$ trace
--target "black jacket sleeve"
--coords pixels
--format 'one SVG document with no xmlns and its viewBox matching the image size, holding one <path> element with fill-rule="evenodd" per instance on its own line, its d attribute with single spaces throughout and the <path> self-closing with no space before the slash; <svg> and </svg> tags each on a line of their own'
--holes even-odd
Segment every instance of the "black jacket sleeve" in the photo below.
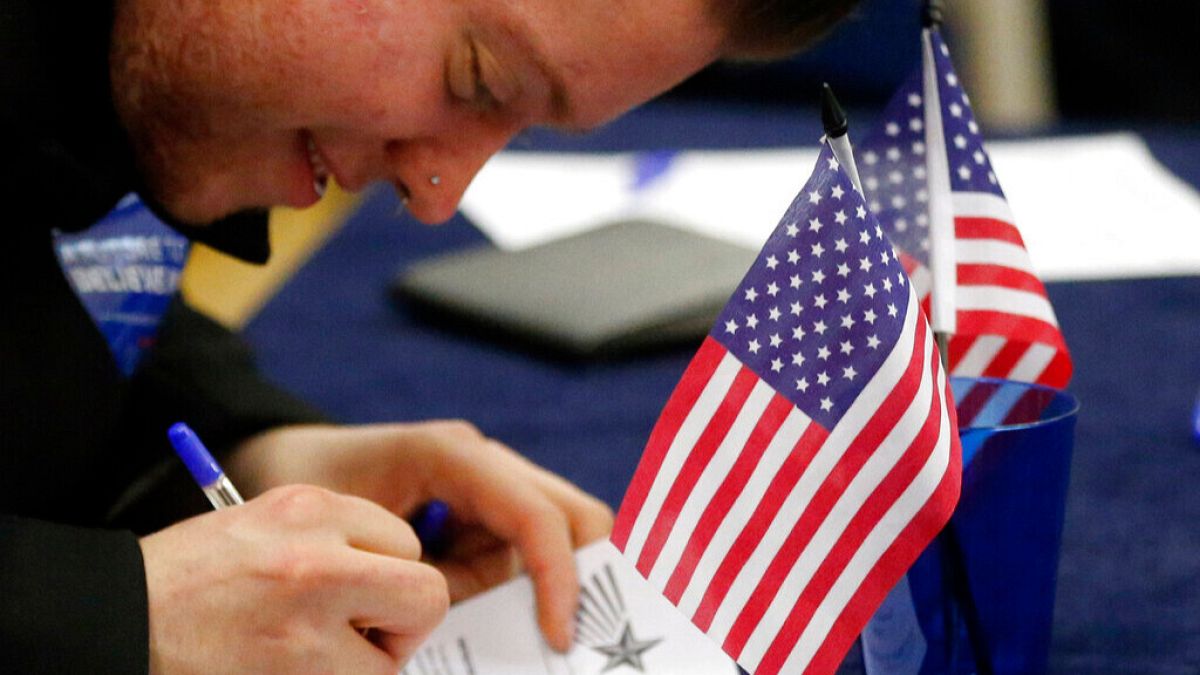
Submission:
<svg viewBox="0 0 1200 675">
<path fill-rule="evenodd" d="M 0 515 L 0 654 L 0 670 L 10 673 L 146 673 L 148 669 L 148 642 L 147 601 L 141 553 L 137 540 L 131 533 L 71 527 Z"/>
</svg>

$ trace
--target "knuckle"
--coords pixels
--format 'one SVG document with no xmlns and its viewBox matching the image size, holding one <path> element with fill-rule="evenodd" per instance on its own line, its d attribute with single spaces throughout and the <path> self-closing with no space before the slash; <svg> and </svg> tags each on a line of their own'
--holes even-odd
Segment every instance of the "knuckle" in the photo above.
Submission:
<svg viewBox="0 0 1200 675">
<path fill-rule="evenodd" d="M 273 516 L 281 523 L 295 527 L 308 527 L 324 521 L 335 498 L 334 494 L 322 488 L 309 485 L 291 485 L 275 489 L 268 493 L 271 497 L 269 501 Z"/>
<path fill-rule="evenodd" d="M 449 587 L 445 578 L 439 571 L 429 565 L 413 563 L 397 567 L 391 580 L 392 585 L 406 598 L 406 604 L 425 627 L 430 630 L 442 621 L 449 609 L 450 603 Z"/>
<path fill-rule="evenodd" d="M 326 585 L 335 573 L 325 561 L 328 557 L 322 555 L 311 546 L 297 543 L 288 543 L 277 547 L 263 557 L 262 575 L 270 581 L 283 587 L 285 593 L 291 592 L 302 593 L 317 587 Z"/>
</svg>

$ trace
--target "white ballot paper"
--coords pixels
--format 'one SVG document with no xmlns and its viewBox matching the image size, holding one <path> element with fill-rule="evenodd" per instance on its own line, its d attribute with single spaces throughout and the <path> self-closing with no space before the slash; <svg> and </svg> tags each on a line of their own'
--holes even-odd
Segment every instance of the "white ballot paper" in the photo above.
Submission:
<svg viewBox="0 0 1200 675">
<path fill-rule="evenodd" d="M 645 673 L 649 675 L 734 675 L 739 672 L 734 662 L 645 581 L 608 540 L 580 549 L 575 556 L 582 589 L 574 647 L 566 654 L 556 653 L 543 641 L 536 620 L 533 588 L 528 577 L 522 577 L 452 607 L 444 621 L 402 671 L 400 675 L 599 675 L 603 673 Z"/>
</svg>

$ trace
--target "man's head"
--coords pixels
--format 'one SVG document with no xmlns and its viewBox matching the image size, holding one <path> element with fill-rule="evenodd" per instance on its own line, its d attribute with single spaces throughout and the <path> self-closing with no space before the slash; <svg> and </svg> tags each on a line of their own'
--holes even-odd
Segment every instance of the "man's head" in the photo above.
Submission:
<svg viewBox="0 0 1200 675">
<path fill-rule="evenodd" d="M 853 4 L 851 0 L 118 0 L 111 61 L 115 98 L 153 197 L 183 221 L 205 222 L 244 208 L 282 204 L 305 206 L 318 199 L 313 184 L 329 174 L 352 191 L 374 180 L 388 180 L 408 197 L 411 213 L 430 223 L 451 217 L 467 184 L 485 161 L 521 130 L 534 125 L 587 130 L 664 91 L 719 57 L 773 55 L 801 48 Z"/>
</svg>

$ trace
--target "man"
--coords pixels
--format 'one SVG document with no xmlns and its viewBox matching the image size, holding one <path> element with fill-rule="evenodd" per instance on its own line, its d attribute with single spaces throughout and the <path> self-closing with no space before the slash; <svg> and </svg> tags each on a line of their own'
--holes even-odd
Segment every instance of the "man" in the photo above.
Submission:
<svg viewBox="0 0 1200 675">
<path fill-rule="evenodd" d="M 380 179 L 393 183 L 417 218 L 431 223 L 449 218 L 475 171 L 516 133 L 534 124 L 584 130 L 602 123 L 723 56 L 781 54 L 801 48 L 847 10 L 848 1 L 601 0 L 120 0 L 63 7 L 37 0 L 6 0 L 0 10 L 0 103 L 7 154 L 2 192 L 8 212 L 2 253 L 0 432 L 0 670 L 7 672 L 395 672 L 442 617 L 448 603 L 508 578 L 518 564 L 534 578 L 542 632 L 558 650 L 569 647 L 577 589 L 570 551 L 607 533 L 611 518 L 605 506 L 460 421 L 339 428 L 260 380 L 237 339 L 178 303 L 158 330 L 157 347 L 125 378 L 65 279 L 54 253 L 54 234 L 86 229 L 132 189 L 177 230 L 249 261 L 267 258 L 264 207 L 312 205 L 330 177 L 351 190 Z M 165 425 L 187 419 L 217 451 L 250 501 L 242 507 L 207 514 L 195 503 L 168 515 L 168 503 L 197 493 L 176 486 L 162 499 Z M 443 558 L 425 559 L 404 517 L 434 497 L 450 503 L 455 540 Z M 138 539 L 128 528 L 147 533 L 186 515 L 194 516 Z"/>
</svg>

